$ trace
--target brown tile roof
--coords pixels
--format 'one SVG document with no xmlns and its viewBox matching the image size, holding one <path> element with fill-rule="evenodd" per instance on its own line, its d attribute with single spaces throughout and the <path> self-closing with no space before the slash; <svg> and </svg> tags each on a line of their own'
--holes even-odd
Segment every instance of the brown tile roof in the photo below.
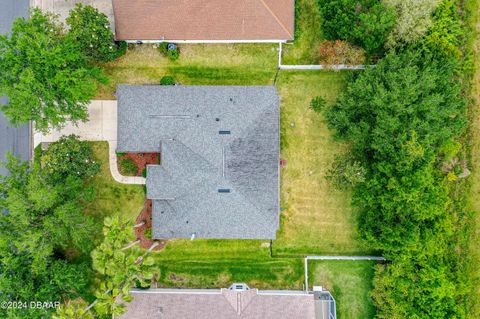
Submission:
<svg viewBox="0 0 480 319">
<path fill-rule="evenodd" d="M 116 36 L 117 40 L 253 40 L 292 40 L 294 33 L 294 0 L 113 0 L 113 4 L 115 19 Z"/>
<path fill-rule="evenodd" d="M 237 291 L 226 289 L 152 289 L 144 291 L 132 291 L 133 301 L 127 305 L 127 312 L 119 318 L 124 319 L 158 318 L 167 319 L 249 319 L 309 319 L 324 318 L 316 315 L 317 312 L 325 313 L 325 305 L 320 301 L 315 299 L 313 294 L 309 294 L 299 291 L 261 291 L 254 289 L 243 291 Z"/>
</svg>

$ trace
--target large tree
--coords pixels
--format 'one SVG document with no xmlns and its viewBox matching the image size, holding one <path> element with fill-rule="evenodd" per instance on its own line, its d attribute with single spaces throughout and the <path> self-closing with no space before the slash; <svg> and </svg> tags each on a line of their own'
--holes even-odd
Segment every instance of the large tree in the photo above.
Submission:
<svg viewBox="0 0 480 319">
<path fill-rule="evenodd" d="M 117 58 L 125 53 L 127 46 L 125 42 L 115 42 L 113 33 L 110 27 L 110 22 L 107 16 L 92 6 L 85 6 L 81 4 L 77 4 L 67 17 L 66 21 L 69 26 L 69 36 L 79 43 L 81 49 L 88 58 L 96 62 L 108 62 Z"/>
<path fill-rule="evenodd" d="M 148 287 L 153 276 L 154 260 L 149 254 L 159 243 L 154 242 L 150 248 L 145 251 L 135 246 L 140 242 L 134 239 L 132 229 L 134 225 L 130 222 L 124 222 L 117 218 L 106 218 L 104 222 L 104 241 L 92 252 L 93 267 L 98 273 L 99 284 L 95 292 L 96 300 L 89 305 L 85 302 L 77 299 L 68 301 L 58 309 L 54 319 L 69 319 L 97 317 L 118 317 L 126 312 L 126 304 L 132 300 L 130 289 L 136 286 Z"/>
<path fill-rule="evenodd" d="M 456 223 L 461 211 L 457 211 L 449 195 L 450 181 L 447 174 L 439 169 L 447 153 L 452 154 L 452 144 L 466 130 L 465 107 L 459 84 L 455 81 L 453 65 L 444 60 L 438 61 L 426 55 L 409 51 L 390 53 L 375 67 L 358 74 L 339 98 L 335 106 L 327 111 L 327 117 L 337 136 L 350 142 L 352 154 L 366 169 L 365 181 L 355 184 L 354 203 L 361 213 L 360 224 L 361 235 L 375 248 L 381 250 L 391 263 L 378 267 L 373 295 L 378 311 L 377 318 L 461 318 L 463 314 L 461 300 L 465 294 L 465 282 L 462 277 L 455 236 Z"/>
<path fill-rule="evenodd" d="M 387 7 L 392 8 L 395 10 L 397 18 L 396 24 L 393 30 L 389 35 L 386 43 L 387 47 L 392 48 L 407 44 L 411 44 L 419 40 L 423 36 L 424 36 L 432 25 L 432 15 L 435 9 L 441 2 L 441 0 L 383 0 Z"/>
<path fill-rule="evenodd" d="M 318 0 L 322 16 L 322 29 L 327 39 L 332 40 L 340 39 L 349 41 L 350 43 L 362 46 L 368 54 L 374 54 L 382 50 L 387 37 L 394 26 L 395 22 L 395 16 L 394 12 L 391 8 L 386 6 L 380 0 Z"/>
<path fill-rule="evenodd" d="M 71 37 L 67 36 L 62 26 L 52 14 L 42 13 L 39 9 L 33 9 L 28 20 L 21 18 L 15 20 L 10 35 L 0 35 L 0 93 L 9 97 L 8 105 L 2 106 L 2 111 L 13 124 L 18 125 L 33 120 L 36 124 L 36 128 L 42 131 L 47 131 L 50 127 L 59 128 L 67 121 L 82 121 L 87 119 L 88 115 L 86 106 L 96 93 L 96 80 L 102 80 L 99 69 L 89 66 L 85 57 L 77 42 Z"/>
<path fill-rule="evenodd" d="M 92 274 L 89 255 L 95 245 L 96 232 L 98 233 L 92 218 L 83 213 L 83 209 L 88 199 L 92 197 L 89 187 L 85 187 L 85 176 L 80 177 L 73 171 L 60 181 L 57 175 L 42 169 L 39 161 L 30 166 L 9 155 L 7 165 L 10 175 L 0 178 L 0 211 L 6 212 L 0 215 L 0 300 L 5 301 L 44 301 L 61 302 L 65 299 L 86 298 L 90 296 L 89 288 Z M 13 307 L 0 309 L 0 317 L 31 318 L 44 318 L 55 309 L 17 309 Z M 84 162 L 83 166 L 90 166 L 90 162 Z"/>
</svg>

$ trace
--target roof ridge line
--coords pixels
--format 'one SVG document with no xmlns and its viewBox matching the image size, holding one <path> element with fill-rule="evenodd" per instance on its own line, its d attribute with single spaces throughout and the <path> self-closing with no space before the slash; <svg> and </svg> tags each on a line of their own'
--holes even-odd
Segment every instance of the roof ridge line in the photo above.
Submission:
<svg viewBox="0 0 480 319">
<path fill-rule="evenodd" d="M 270 7 L 266 4 L 264 0 L 259 0 L 270 13 L 274 18 L 276 21 L 282 28 L 287 34 L 289 36 L 292 38 L 293 38 L 293 35 L 288 30 L 278 17 Z"/>
<path fill-rule="evenodd" d="M 259 117 L 255 118 L 255 119 L 247 128 L 247 132 L 251 132 L 250 128 L 255 127 L 258 125 L 257 121 L 260 120 L 261 116 L 268 112 L 269 108 L 265 107 L 260 114 Z M 246 196 L 241 192 L 237 192 L 241 197 L 245 199 L 245 201 L 251 204 L 257 211 L 262 212 L 256 204 L 254 203 Z M 235 141 L 247 137 L 245 136 L 241 137 L 238 137 L 231 140 L 229 144 L 228 142 L 224 147 L 227 149 L 228 145 L 229 146 Z M 228 176 L 224 176 L 223 179 L 228 181 L 233 186 L 237 186 Z M 240 188 L 236 187 L 236 190 Z M 272 104 L 268 105 L 271 106 Z"/>
</svg>

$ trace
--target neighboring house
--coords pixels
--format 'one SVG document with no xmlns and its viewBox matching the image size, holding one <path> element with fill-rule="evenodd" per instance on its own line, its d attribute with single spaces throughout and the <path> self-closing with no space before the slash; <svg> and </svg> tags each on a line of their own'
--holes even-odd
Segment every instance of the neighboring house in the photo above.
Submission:
<svg viewBox="0 0 480 319">
<path fill-rule="evenodd" d="M 193 43 L 278 42 L 285 42 L 294 39 L 295 0 L 156 0 L 113 0 L 116 39 L 134 42 L 189 42 Z"/>
<path fill-rule="evenodd" d="M 154 239 L 175 238 L 274 239 L 279 225 L 279 175 L 280 133 L 279 97 L 274 86 L 140 86 L 120 85 L 117 92 L 118 104 L 118 139 L 117 152 L 138 153 L 161 152 L 161 164 L 147 166 L 147 197 L 153 201 L 153 220 L 152 235 Z"/>
<path fill-rule="evenodd" d="M 171 319 L 208 319 L 212 318 L 221 319 L 336 319 L 336 307 L 335 300 L 329 292 L 319 287 L 314 287 L 314 292 L 279 290 L 264 290 L 250 289 L 246 284 L 233 284 L 229 289 L 159 289 L 137 290 L 132 291 L 133 301 L 127 305 L 127 313 L 118 318 L 125 319 L 154 318 Z"/>
<path fill-rule="evenodd" d="M 0 111 L 0 161 L 3 162 L 7 153 L 10 152 L 14 155 L 24 160 L 27 160 L 31 158 L 32 151 L 31 146 L 31 129 L 30 125 L 25 125 L 18 128 L 12 127 L 8 122 L 8 121 Z M 0 0 L 0 34 L 4 34 L 10 32 L 12 22 L 19 17 L 27 17 L 29 8 L 29 0 Z M 7 103 L 8 101 L 6 97 L 0 97 L 0 105 Z M 0 175 L 4 175 L 8 173 L 7 170 L 0 166 Z"/>
</svg>

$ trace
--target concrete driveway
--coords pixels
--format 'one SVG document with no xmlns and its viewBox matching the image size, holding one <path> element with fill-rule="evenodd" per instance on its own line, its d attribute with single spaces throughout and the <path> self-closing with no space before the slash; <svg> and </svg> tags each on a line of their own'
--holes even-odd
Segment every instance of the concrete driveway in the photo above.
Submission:
<svg viewBox="0 0 480 319">
<path fill-rule="evenodd" d="M 107 141 L 109 145 L 109 164 L 111 173 L 114 180 L 120 183 L 127 184 L 146 184 L 145 178 L 132 176 L 122 176 L 118 170 L 116 150 L 117 146 L 117 101 L 109 100 L 95 100 L 88 106 L 89 116 L 89 122 L 81 123 L 77 125 L 69 124 L 60 130 L 54 130 L 45 135 L 38 132 L 34 132 L 34 145 L 35 147 L 42 143 L 50 143 L 59 140 L 62 136 L 77 135 L 81 140 L 90 141 Z"/>
<path fill-rule="evenodd" d="M 89 120 L 84 123 L 79 123 L 78 125 L 68 124 L 62 129 L 52 131 L 46 135 L 36 132 L 34 135 L 34 147 L 44 142 L 48 143 L 56 141 L 62 136 L 73 134 L 79 136 L 82 140 L 93 141 L 101 141 L 116 142 L 117 138 L 117 101 L 111 100 L 95 100 L 88 106 Z"/>
<path fill-rule="evenodd" d="M 109 19 L 113 31 L 114 29 L 114 18 L 112 0 L 30 0 L 31 7 L 38 7 L 44 11 L 48 11 L 59 15 L 62 22 L 64 22 L 70 11 L 77 3 L 81 3 L 85 5 L 90 5 L 98 9 L 99 11 L 105 13 Z"/>
</svg>

